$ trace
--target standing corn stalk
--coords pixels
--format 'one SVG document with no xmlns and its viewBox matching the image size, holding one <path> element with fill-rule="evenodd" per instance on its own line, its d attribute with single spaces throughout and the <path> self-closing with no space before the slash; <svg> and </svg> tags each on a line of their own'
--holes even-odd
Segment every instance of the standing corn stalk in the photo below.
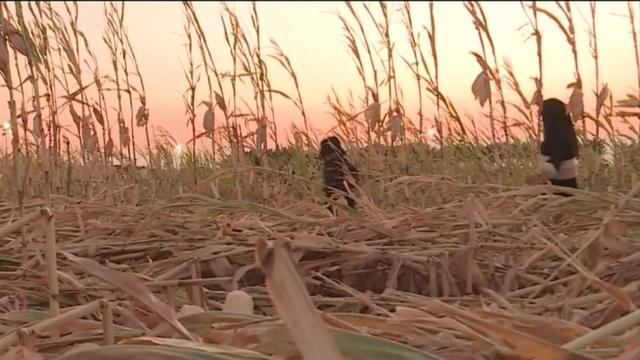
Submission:
<svg viewBox="0 0 640 360">
<path fill-rule="evenodd" d="M 118 31 L 115 32 L 119 44 L 122 60 L 122 70 L 124 77 L 124 84 L 126 87 L 125 91 L 127 95 L 129 104 L 130 128 L 127 128 L 127 134 L 130 130 L 131 146 L 131 151 L 129 155 L 133 160 L 133 165 L 132 169 L 137 169 L 137 161 L 135 135 L 135 130 L 136 126 L 140 127 L 144 126 L 144 121 L 146 121 L 145 114 L 146 110 L 144 105 L 140 108 L 139 108 L 134 117 L 133 96 L 132 87 L 130 81 L 128 60 L 127 55 L 130 47 L 125 45 L 125 38 L 126 30 L 124 25 L 125 13 L 125 3 L 123 0 L 120 5 L 120 13 L 117 19 L 118 21 Z M 113 61 L 117 61 L 116 57 Z M 134 118 L 136 121 L 134 124 Z"/>
<path fill-rule="evenodd" d="M 344 17 L 338 16 L 343 25 L 343 28 L 353 60 L 364 87 L 365 120 L 367 121 L 367 144 L 371 144 L 371 134 L 374 133 L 379 142 L 377 129 L 381 121 L 380 111 L 379 92 L 378 71 L 373 59 L 373 53 L 371 44 L 364 29 L 363 23 L 359 16 L 353 7 L 350 2 L 344 2 L 358 26 L 359 34 L 356 34 L 355 30 L 350 26 Z M 358 35 L 366 53 L 370 68 L 373 78 L 371 87 L 368 84 L 365 66 L 356 39 L 356 35 Z M 371 92 L 372 102 L 369 102 L 369 92 Z M 380 58 L 379 53 L 375 52 L 379 60 Z"/>
<path fill-rule="evenodd" d="M 538 69 L 538 76 L 533 78 L 535 86 L 535 90 L 529 103 L 531 105 L 536 105 L 538 109 L 535 127 L 536 131 L 535 134 L 536 144 L 540 146 L 541 136 L 541 111 L 542 103 L 544 98 L 543 93 L 543 68 L 542 45 L 542 33 L 541 33 L 538 21 L 538 12 L 537 1 L 533 1 L 530 7 L 532 11 L 532 17 L 530 17 L 523 2 L 520 3 L 532 29 L 532 35 L 535 39 L 536 43 L 536 50 Z"/>
<path fill-rule="evenodd" d="M 493 145 L 497 144 L 492 96 L 490 84 L 490 80 L 493 76 L 491 68 L 488 65 L 486 60 L 487 58 L 484 39 L 482 35 L 483 31 L 482 26 L 484 25 L 481 21 L 477 13 L 477 11 L 473 2 L 465 2 L 465 7 L 473 19 L 473 23 L 479 39 L 482 51 L 482 55 L 472 52 L 481 67 L 481 71 L 477 76 L 472 85 L 472 92 L 482 107 L 488 100 L 489 110 L 489 118 L 490 122 L 491 140 Z M 498 154 L 496 151 L 496 160 L 498 160 Z"/>
<path fill-rule="evenodd" d="M 502 125 L 507 151 L 507 163 L 510 170 L 511 164 L 510 134 L 506 104 L 502 84 L 493 38 L 492 38 L 487 19 L 481 4 L 476 1 L 471 2 L 465 2 L 465 7 L 473 19 L 474 26 L 478 34 L 482 50 L 482 56 L 475 54 L 478 61 L 483 69 L 474 82 L 475 88 L 474 94 L 481 100 L 483 95 L 488 95 L 490 114 L 490 121 L 494 124 L 492 99 L 492 95 L 489 83 L 485 77 L 489 76 L 496 86 L 497 92 L 499 96 L 498 101 L 502 111 Z M 495 148 L 495 155 L 497 163 L 501 164 L 498 153 L 495 130 L 495 126 L 491 127 L 492 135 L 492 141 Z M 493 59 L 493 69 L 489 67 L 484 38 L 487 42 Z"/>
<path fill-rule="evenodd" d="M 188 68 L 184 70 L 185 77 L 187 81 L 188 86 L 183 98 L 185 104 L 187 117 L 187 126 L 191 126 L 192 132 L 192 165 L 194 188 L 196 187 L 198 182 L 197 177 L 196 150 L 195 103 L 196 90 L 198 81 L 195 74 L 195 65 L 193 59 L 193 55 L 192 22 L 187 20 L 184 26 L 184 31 L 187 38 L 187 52 Z"/>
<path fill-rule="evenodd" d="M 8 105 L 10 113 L 10 131 L 12 138 L 12 184 L 15 191 L 16 201 L 20 201 L 20 195 L 18 191 L 19 187 L 19 159 L 20 149 L 19 132 L 17 122 L 17 112 L 14 94 L 14 87 L 11 74 L 11 66 L 8 48 L 11 39 L 14 38 L 12 45 L 16 49 L 16 44 L 23 45 L 17 42 L 24 42 L 18 31 L 5 19 L 4 12 L 4 4 L 0 4 L 0 71 L 8 88 L 9 96 L 9 101 Z"/>
<path fill-rule="evenodd" d="M 403 20 L 406 30 L 409 43 L 411 47 L 413 57 L 413 61 L 412 63 L 403 58 L 408 67 L 412 72 L 415 78 L 418 92 L 418 111 L 419 125 L 420 141 L 424 141 L 424 122 L 423 113 L 422 90 L 418 52 L 419 44 L 414 29 L 413 19 L 412 17 L 410 3 L 405 0 L 403 10 L 404 20 Z"/>
<path fill-rule="evenodd" d="M 120 144 L 119 143 L 121 163 L 124 163 L 124 149 L 127 148 L 128 159 L 131 159 L 130 139 L 129 130 L 124 121 L 123 114 L 120 75 L 119 55 L 120 51 L 118 43 L 118 20 L 121 16 L 118 12 L 116 5 L 112 2 L 104 4 L 104 12 L 107 28 L 103 37 L 105 44 L 108 48 L 115 79 L 117 102 L 117 116 Z"/>
<path fill-rule="evenodd" d="M 422 28 L 427 32 L 427 36 L 433 65 L 433 70 L 430 69 L 422 50 L 420 47 L 418 47 L 422 63 L 425 71 L 426 77 L 425 82 L 427 91 L 435 97 L 436 106 L 436 110 L 434 118 L 437 133 L 441 159 L 445 157 L 444 150 L 444 129 L 441 116 L 441 98 L 443 97 L 440 91 L 439 82 L 439 66 L 436 39 L 436 33 L 437 29 L 435 19 L 434 2 L 430 0 L 428 9 L 429 13 L 429 27 L 425 26 Z"/>
<path fill-rule="evenodd" d="M 275 50 L 275 55 L 271 55 L 271 58 L 275 59 L 285 70 L 288 73 L 292 80 L 296 91 L 296 97 L 295 99 L 282 92 L 277 92 L 281 95 L 292 102 L 300 112 L 303 119 L 304 129 L 305 129 L 306 143 L 307 148 L 310 149 L 314 146 L 311 139 L 307 116 L 299 84 L 298 77 L 288 56 L 283 51 L 276 41 L 272 39 L 271 42 Z"/>
<path fill-rule="evenodd" d="M 628 12 L 628 16 L 631 29 L 633 46 L 634 52 L 634 56 L 636 64 L 636 71 L 638 86 L 638 94 L 637 98 L 640 99 L 640 61 L 639 38 L 635 20 L 635 14 L 637 14 L 631 1 L 627 1 Z M 637 135 L 638 140 L 640 143 L 640 116 L 637 117 L 639 121 Z"/>
<path fill-rule="evenodd" d="M 564 3 L 558 2 L 555 3 L 562 13 L 566 21 L 566 26 L 556 16 L 546 9 L 538 8 L 537 10 L 546 16 L 556 24 L 559 29 L 565 36 L 565 38 L 571 49 L 574 61 L 575 81 L 566 86 L 568 88 L 573 89 L 567 104 L 568 109 L 574 122 L 582 118 L 582 139 L 586 139 L 587 134 L 586 129 L 586 123 L 583 111 L 584 106 L 583 99 L 583 87 L 582 80 L 580 75 L 578 57 L 575 29 L 570 2 L 566 1 Z"/>
<path fill-rule="evenodd" d="M 221 77 L 211 52 L 209 44 L 198 17 L 192 4 L 190 1 L 184 1 L 183 5 L 187 12 L 188 19 L 192 24 L 193 28 L 198 39 L 198 46 L 204 66 L 204 70 L 209 91 L 209 102 L 212 104 L 217 104 L 223 112 L 225 117 L 227 128 L 229 124 L 229 114 L 226 106 L 224 89 L 222 85 Z M 215 121 L 212 126 L 211 137 L 212 156 L 215 162 L 216 156 L 215 127 Z M 213 71 L 218 87 L 219 93 L 214 91 L 212 85 L 212 80 L 210 75 L 209 68 Z"/>
<path fill-rule="evenodd" d="M 36 114 L 34 120 L 34 134 L 37 126 L 39 127 L 38 135 L 33 136 L 40 141 L 40 147 L 42 151 L 40 154 L 40 160 L 44 175 L 45 183 L 45 203 L 47 207 L 51 208 L 51 191 L 50 166 L 50 158 L 42 129 L 42 116 L 40 98 L 39 78 L 38 74 L 42 73 L 38 68 L 41 58 L 36 49 L 33 47 L 34 43 L 30 38 L 29 33 L 24 17 L 22 6 L 21 2 L 15 2 L 16 14 L 20 28 L 20 31 L 25 40 L 27 52 L 27 63 L 29 68 L 30 80 L 34 95 L 34 106 Z"/>
</svg>

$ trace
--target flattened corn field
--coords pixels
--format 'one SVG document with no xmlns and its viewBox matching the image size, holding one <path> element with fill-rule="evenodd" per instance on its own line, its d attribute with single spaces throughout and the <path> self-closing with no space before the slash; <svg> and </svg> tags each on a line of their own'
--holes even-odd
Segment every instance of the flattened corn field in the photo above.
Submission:
<svg viewBox="0 0 640 360">
<path fill-rule="evenodd" d="M 417 14 L 409 3 L 346 4 L 338 19 L 362 82 L 357 100 L 329 96 L 330 113 L 350 158 L 362 171 L 357 212 L 338 205 L 338 215 L 327 212 L 316 153 L 320 137 L 311 127 L 292 62 L 274 40 L 269 48 L 261 43 L 259 4 L 251 3 L 249 27 L 223 2 L 219 19 L 233 67 L 221 67 L 201 25 L 204 18 L 189 1 L 182 3 L 186 48 L 184 104 L 193 141 L 180 146 L 167 134 L 152 134 L 142 73 L 124 25 L 126 3 L 104 2 L 105 31 L 102 45 L 88 42 L 78 24 L 77 3 L 0 3 L 0 67 L 10 120 L 3 126 L 6 145 L 0 156 L 0 359 L 114 360 L 119 359 L 355 359 L 640 359 L 640 141 L 639 117 L 640 63 L 638 56 L 637 4 L 628 3 L 629 47 L 635 49 L 639 91 L 618 102 L 599 79 L 594 90 L 582 88 L 573 22 L 591 21 L 591 60 L 598 70 L 597 3 L 590 3 L 590 16 L 576 21 L 570 2 L 547 3 L 523 2 L 521 15 L 532 33 L 542 63 L 540 19 L 551 20 L 548 31 L 562 32 L 576 69 L 568 105 L 581 139 L 579 190 L 567 189 L 573 197 L 555 197 L 553 186 L 524 184 L 533 171 L 540 140 L 537 103 L 543 98 L 542 75 L 536 74 L 534 96 L 524 95 L 510 65 L 498 66 L 490 27 L 480 2 L 463 3 L 484 51 L 472 53 L 481 71 L 470 89 L 483 107 L 482 125 L 467 121 L 439 85 L 436 23 L 439 6 L 428 3 L 429 25 L 417 32 L 412 24 Z M 302 126 L 292 128 L 290 144 L 281 143 L 274 119 L 274 96 L 285 98 L 298 110 Z M 419 117 L 405 114 L 395 71 L 414 73 L 416 91 L 420 92 Z M 399 12 L 412 53 L 398 54 L 389 35 L 391 12 Z M 294 83 L 290 93 L 272 89 L 268 69 L 283 68 Z M 113 67 L 100 67 L 91 47 L 106 46 Z M 588 110 L 582 98 L 593 92 L 596 106 Z M 507 103 L 504 93 L 516 94 L 521 103 Z"/>
</svg>

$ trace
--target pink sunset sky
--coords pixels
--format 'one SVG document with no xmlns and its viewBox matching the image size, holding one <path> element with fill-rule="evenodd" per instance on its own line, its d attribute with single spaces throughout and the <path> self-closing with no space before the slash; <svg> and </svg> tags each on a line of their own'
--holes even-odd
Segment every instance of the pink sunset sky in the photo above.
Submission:
<svg viewBox="0 0 640 360">
<path fill-rule="evenodd" d="M 312 126 L 321 135 L 333 126 L 326 99 L 332 88 L 345 99 L 350 90 L 357 96 L 362 96 L 362 86 L 349 53 L 337 14 L 341 13 L 351 20 L 344 2 L 306 2 L 258 2 L 258 8 L 263 36 L 264 52 L 272 52 L 269 39 L 274 38 L 290 58 L 298 75 L 305 104 Z M 126 2 L 126 27 L 141 67 L 146 87 L 151 125 L 166 128 L 178 143 L 184 143 L 191 137 L 191 130 L 186 127 L 186 117 L 182 96 L 186 88 L 182 65 L 186 63 L 185 38 L 183 27 L 183 5 L 179 2 Z M 470 17 L 460 2 L 437 2 L 435 6 L 442 92 L 453 100 L 462 115 L 473 114 L 477 117 L 481 108 L 473 98 L 470 87 L 480 69 L 469 51 L 480 51 L 480 45 Z M 637 75 L 626 2 L 598 2 L 597 27 L 600 57 L 600 80 L 609 86 L 615 99 L 623 99 L 627 93 L 638 94 Z M 534 92 L 534 83 L 530 78 L 537 75 L 535 40 L 527 38 L 531 28 L 518 29 L 528 22 L 519 2 L 485 2 L 484 6 L 501 66 L 503 57 L 510 60 L 527 97 Z M 559 29 L 546 18 L 542 17 L 545 97 L 557 97 L 567 102 L 570 92 L 565 86 L 574 80 L 571 51 Z M 399 70 L 398 83 L 403 92 L 406 114 L 417 124 L 417 92 L 415 82 L 399 56 L 411 57 L 400 10 L 402 3 L 389 2 L 388 6 L 392 9 L 392 39 L 396 44 L 396 65 Z M 584 85 L 586 110 L 592 112 L 595 105 L 595 78 L 594 63 L 590 55 L 588 27 L 590 22 L 589 2 L 574 2 L 573 6 L 581 69 Z M 215 2 L 195 2 L 194 6 L 203 25 L 216 61 L 222 72 L 231 70 L 231 61 L 223 36 L 220 18 L 222 4 Z M 101 71 L 110 70 L 107 49 L 102 41 L 105 25 L 102 2 L 80 2 L 79 28 L 84 31 L 101 63 Z M 303 125 L 299 113 L 284 100 L 277 100 L 276 117 L 282 141 L 286 139 L 290 124 Z M 292 82 L 274 61 L 268 60 L 273 87 L 293 94 Z M 416 30 L 421 30 L 428 20 L 427 3 L 411 3 Z M 230 3 L 231 8 L 235 8 L 244 26 L 250 28 L 249 3 Z M 427 125 L 432 126 L 434 104 L 425 98 L 424 102 Z M 197 101 L 205 100 L 207 95 L 203 73 Z M 559 13 L 554 3 L 540 2 L 539 6 Z M 507 100 L 518 102 L 516 93 L 507 88 Z M 419 31 L 423 49 L 428 50 L 425 31 Z M 0 108 L 0 119 L 9 119 L 8 107 Z M 376 30 L 369 28 L 371 38 L 381 47 Z M 201 132 L 203 107 L 199 107 L 197 125 Z M 1 100 L 6 103 L 7 93 L 5 88 L 0 91 Z M 142 129 L 136 129 L 136 138 L 142 138 Z M 117 130 L 114 126 L 113 135 L 117 139 Z M 252 100 L 245 92 L 246 101 Z M 381 101 L 387 99 L 383 92 Z"/>
</svg>

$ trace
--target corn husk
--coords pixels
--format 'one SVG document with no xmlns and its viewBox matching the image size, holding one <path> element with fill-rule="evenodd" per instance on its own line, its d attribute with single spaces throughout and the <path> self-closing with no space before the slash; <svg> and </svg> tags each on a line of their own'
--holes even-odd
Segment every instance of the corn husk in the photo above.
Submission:
<svg viewBox="0 0 640 360">
<path fill-rule="evenodd" d="M 567 110 L 570 115 L 574 121 L 576 121 L 581 118 L 584 110 L 584 106 L 583 93 L 581 89 L 575 86 L 567 104 Z"/>
<path fill-rule="evenodd" d="M 478 74 L 471 87 L 474 98 L 478 100 L 481 106 L 483 106 L 489 98 L 491 91 L 490 80 L 488 75 L 486 71 L 483 71 Z"/>
<path fill-rule="evenodd" d="M 129 128 L 125 125 L 121 125 L 119 129 L 119 133 L 121 145 L 124 147 L 128 147 L 130 143 L 130 139 Z"/>
<path fill-rule="evenodd" d="M 147 110 L 144 106 L 140 106 L 137 111 L 135 116 L 136 120 L 136 126 L 141 127 L 142 127 L 146 126 L 148 121 Z"/>
<path fill-rule="evenodd" d="M 226 312 L 242 314 L 253 314 L 254 303 L 252 297 L 244 291 L 239 290 L 235 290 L 227 293 L 222 311 Z"/>
<path fill-rule="evenodd" d="M 213 131 L 214 127 L 215 116 L 214 113 L 211 108 L 207 108 L 203 116 L 203 120 L 202 125 L 205 131 L 209 132 Z"/>
<path fill-rule="evenodd" d="M 365 111 L 365 118 L 371 130 L 375 130 L 381 121 L 381 107 L 380 103 L 376 101 L 370 104 L 369 106 Z"/>
<path fill-rule="evenodd" d="M 403 126 L 403 122 L 402 115 L 398 113 L 395 113 L 390 117 L 389 122 L 389 127 L 391 135 L 391 141 L 395 143 L 398 139 L 402 138 Z"/>
</svg>

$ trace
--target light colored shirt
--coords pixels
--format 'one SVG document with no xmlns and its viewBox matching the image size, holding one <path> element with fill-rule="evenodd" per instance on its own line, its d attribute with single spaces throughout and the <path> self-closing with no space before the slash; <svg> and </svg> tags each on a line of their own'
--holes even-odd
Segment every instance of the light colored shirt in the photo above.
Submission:
<svg viewBox="0 0 640 360">
<path fill-rule="evenodd" d="M 577 177 L 577 160 L 575 157 L 568 160 L 563 161 L 558 170 L 548 161 L 550 157 L 542 155 L 539 155 L 539 173 L 546 177 L 550 179 L 559 180 L 565 180 L 575 178 Z"/>
</svg>

